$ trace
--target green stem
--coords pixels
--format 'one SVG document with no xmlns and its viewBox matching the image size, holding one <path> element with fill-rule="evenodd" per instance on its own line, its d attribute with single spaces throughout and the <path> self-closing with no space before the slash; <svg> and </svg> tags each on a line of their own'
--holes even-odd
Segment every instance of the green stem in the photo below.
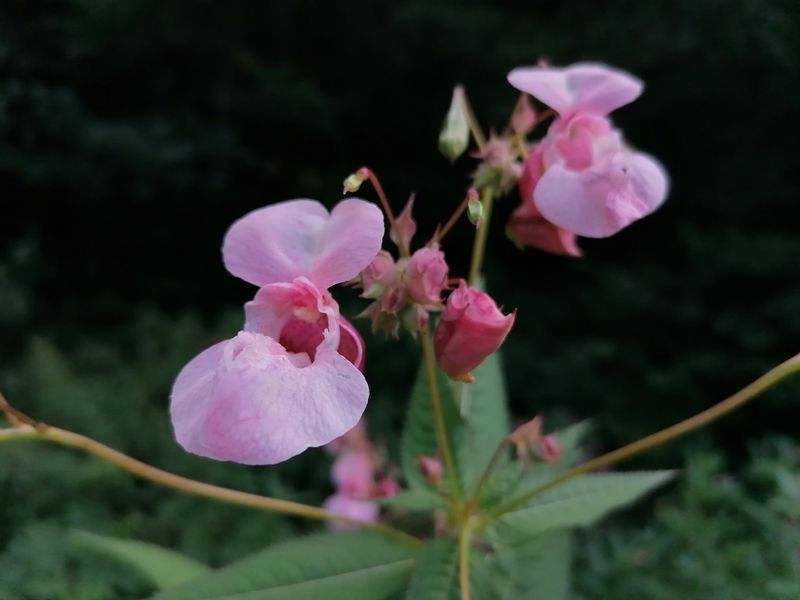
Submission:
<svg viewBox="0 0 800 600">
<path fill-rule="evenodd" d="M 482 192 L 481 197 L 481 201 L 483 205 L 483 219 L 477 229 L 472 254 L 469 273 L 469 284 L 473 286 L 477 284 L 478 279 L 481 273 L 488 235 L 489 226 L 491 221 L 491 214 L 494 197 L 493 191 L 489 188 L 485 188 Z"/>
<path fill-rule="evenodd" d="M 425 367 L 434 415 L 434 422 L 437 435 L 438 445 L 442 455 L 452 498 L 456 507 L 456 512 L 460 515 L 460 493 L 458 476 L 446 429 L 443 412 L 441 392 L 438 385 L 437 368 L 432 340 L 429 327 L 427 326 L 422 329 L 421 335 Z"/>
<path fill-rule="evenodd" d="M 29 439 L 50 441 L 63 445 L 73 447 L 111 463 L 135 475 L 173 489 L 208 498 L 258 509 L 288 514 L 306 518 L 327 521 L 338 521 L 380 534 L 409 545 L 419 545 L 421 541 L 401 531 L 380 523 L 363 521 L 338 515 L 313 506 L 249 493 L 200 482 L 162 470 L 142 462 L 115 450 L 95 440 L 73 432 L 41 424 L 34 426 L 26 425 L 10 429 L 0 429 L 0 442 Z"/>
<path fill-rule="evenodd" d="M 460 600 L 471 600 L 470 576 L 469 559 L 471 540 L 474 526 L 477 522 L 471 518 L 464 524 L 459 533 L 458 553 L 459 559 L 459 578 Z"/>
<path fill-rule="evenodd" d="M 533 498 L 575 477 L 610 465 L 629 458 L 639 453 L 703 427 L 751 400 L 787 376 L 800 371 L 800 353 L 774 368 L 738 392 L 708 409 L 665 429 L 575 467 L 546 483 L 537 487 L 499 507 L 492 511 L 491 515 L 498 516 L 513 510 L 523 505 Z"/>
</svg>

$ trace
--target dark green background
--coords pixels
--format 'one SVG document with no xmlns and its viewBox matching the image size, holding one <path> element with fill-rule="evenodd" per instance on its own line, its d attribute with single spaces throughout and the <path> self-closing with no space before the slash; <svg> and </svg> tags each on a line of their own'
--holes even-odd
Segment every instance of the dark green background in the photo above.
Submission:
<svg viewBox="0 0 800 600">
<path fill-rule="evenodd" d="M 39 418 L 90 434 L 155 463 L 231 485 L 319 501 L 328 492 L 323 461 L 311 453 L 270 473 L 183 457 L 170 438 L 166 412 L 170 380 L 185 361 L 211 341 L 233 333 L 253 289 L 225 273 L 218 253 L 223 233 L 232 220 L 254 207 L 298 196 L 336 202 L 343 177 L 364 163 L 378 171 L 398 209 L 409 191 L 416 191 L 421 236 L 429 235 L 461 199 L 472 163 L 462 158 L 452 168 L 435 147 L 453 83 L 463 82 L 484 125 L 502 128 L 517 95 L 504 81 L 508 69 L 546 57 L 556 64 L 595 59 L 629 70 L 647 82 L 643 97 L 614 116 L 632 143 L 660 158 L 672 176 L 672 192 L 663 209 L 612 239 L 582 242 L 587 258 L 574 260 L 515 249 L 503 236 L 504 221 L 518 199 L 501 201 L 492 227 L 486 277 L 498 302 L 519 309 L 517 324 L 504 350 L 514 412 L 519 418 L 545 411 L 555 423 L 594 415 L 598 450 L 631 440 L 710 405 L 797 351 L 800 334 L 800 189 L 797 166 L 800 94 L 800 14 L 795 0 L 681 0 L 673 2 L 307 1 L 4 0 L 0 12 L 0 382 L 10 399 Z M 2 447 L 0 562 L 40 555 L 48 527 L 80 526 L 151 539 L 221 563 L 287 531 L 258 516 L 258 525 L 224 526 L 221 514 L 252 523 L 253 515 L 172 496 L 57 449 Z M 715 447 L 736 464 L 748 441 L 796 432 L 798 382 L 783 386 L 703 434 L 646 456 L 638 466 L 679 466 L 688 447 Z M 367 337 L 371 430 L 392 447 L 416 360 L 413 345 Z M 455 275 L 466 271 L 472 231 L 461 223 L 444 245 Z M 347 291 L 340 298 L 350 315 L 362 305 Z M 212 543 L 222 530 L 232 532 L 228 546 Z M 177 517 L 193 510 L 197 529 Z M 65 551 L 55 549 L 52 561 L 62 569 Z"/>
</svg>

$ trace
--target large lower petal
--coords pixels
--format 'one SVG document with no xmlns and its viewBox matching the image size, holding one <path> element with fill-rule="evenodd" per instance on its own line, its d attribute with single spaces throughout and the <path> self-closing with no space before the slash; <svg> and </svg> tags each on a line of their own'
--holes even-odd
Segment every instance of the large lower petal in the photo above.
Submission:
<svg viewBox="0 0 800 600">
<path fill-rule="evenodd" d="M 380 249 L 384 232 L 383 215 L 376 205 L 363 200 L 352 198 L 340 202 L 331 213 L 318 201 L 301 199 L 277 203 L 251 212 L 234 223 L 227 232 L 223 245 L 223 256 L 226 267 L 233 275 L 259 286 L 271 283 L 293 281 L 296 277 L 306 276 L 319 287 L 324 288 L 353 278 L 370 263 Z"/>
<path fill-rule="evenodd" d="M 558 164 L 551 166 L 540 179 L 534 191 L 534 200 L 538 209 L 547 220 L 577 235 L 594 238 L 608 237 L 635 221 L 656 210 L 666 198 L 668 187 L 668 177 L 663 167 L 653 158 L 644 154 L 624 151 L 613 155 L 596 166 L 580 171 L 574 171 Z"/>
<path fill-rule="evenodd" d="M 512 70 L 508 76 L 509 83 L 516 88 L 533 96 L 556 111 L 563 117 L 582 112 L 605 116 L 614 110 L 635 100 L 643 91 L 643 82 L 628 73 L 605 65 L 592 63 L 578 63 L 564 68 L 540 67 L 519 68 Z"/>
<path fill-rule="evenodd" d="M 291 355 L 272 338 L 242 331 L 237 337 L 206 350 L 187 365 L 178 377 L 172 391 L 171 414 L 177 440 L 187 451 L 210 458 L 249 464 L 274 464 L 288 459 L 311 447 L 317 447 L 330 442 L 356 425 L 366 407 L 369 391 L 364 377 L 354 365 L 335 351 L 324 347 L 318 348 L 314 361 L 310 362 L 301 355 Z"/>
</svg>

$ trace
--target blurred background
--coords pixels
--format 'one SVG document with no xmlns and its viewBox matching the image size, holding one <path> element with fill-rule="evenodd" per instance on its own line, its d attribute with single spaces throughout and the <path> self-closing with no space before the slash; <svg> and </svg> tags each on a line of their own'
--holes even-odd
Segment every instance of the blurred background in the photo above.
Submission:
<svg viewBox="0 0 800 600">
<path fill-rule="evenodd" d="M 800 349 L 800 189 L 796 160 L 800 118 L 800 12 L 796 0 L 678 0 L 669 3 L 454 0 L 295 2 L 139 0 L 3 0 L 0 20 L 0 388 L 14 404 L 39 419 L 84 433 L 158 466 L 210 482 L 315 503 L 330 493 L 327 456 L 315 450 L 276 468 L 250 468 L 189 457 L 174 444 L 167 417 L 168 391 L 176 373 L 197 351 L 237 330 L 253 289 L 224 272 L 219 252 L 222 236 L 235 217 L 268 203 L 301 196 L 336 202 L 344 176 L 366 163 L 378 172 L 397 209 L 414 190 L 421 236 L 428 236 L 461 200 L 473 162 L 462 157 L 453 167 L 437 153 L 437 135 L 454 83 L 464 83 L 484 128 L 503 128 L 517 95 L 504 79 L 510 69 L 545 57 L 557 65 L 596 59 L 629 70 L 647 82 L 643 97 L 613 115 L 631 143 L 660 158 L 672 175 L 672 194 L 662 210 L 609 240 L 584 240 L 585 260 L 517 250 L 504 236 L 504 221 L 519 199 L 502 200 L 492 226 L 486 270 L 489 289 L 500 303 L 520 311 L 504 355 L 515 417 L 544 413 L 552 427 L 593 417 L 592 450 L 611 449 L 688 416 L 723 398 Z M 790 599 L 800 597 L 800 449 L 796 443 L 800 381 L 788 382 L 706 431 L 648 454 L 627 467 L 687 469 L 680 483 L 581 536 L 575 555 L 575 598 Z M 218 566 L 313 525 L 174 494 L 63 448 L 23 443 L 0 446 L 0 597 L 17 600 L 139 598 L 149 585 L 124 567 L 76 550 L 65 533 L 75 528 L 156 542 Z M 417 357 L 412 341 L 389 342 L 360 325 L 368 344 L 369 424 L 372 435 L 393 451 Z M 455 274 L 465 274 L 473 232 L 463 222 L 447 238 L 445 248 Z M 365 305 L 346 289 L 340 293 L 344 313 L 354 315 Z"/>
</svg>

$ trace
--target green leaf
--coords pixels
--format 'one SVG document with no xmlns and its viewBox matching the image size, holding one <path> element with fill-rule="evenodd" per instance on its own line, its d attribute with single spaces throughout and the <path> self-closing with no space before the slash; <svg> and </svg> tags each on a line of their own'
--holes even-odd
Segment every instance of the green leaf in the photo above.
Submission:
<svg viewBox="0 0 800 600">
<path fill-rule="evenodd" d="M 496 551 L 490 557 L 490 579 L 494 588 L 494 597 L 498 600 L 514 600 L 522 598 L 530 598 L 545 600 L 565 600 L 569 597 L 570 581 L 571 534 L 567 531 L 555 531 L 544 534 L 533 539 L 522 540 L 518 535 L 510 538 L 498 538 L 496 535 L 490 539 Z"/>
<path fill-rule="evenodd" d="M 479 501 L 482 507 L 491 508 L 509 499 L 519 487 L 524 473 L 523 465 L 518 462 L 511 462 L 497 467 L 481 490 Z"/>
<path fill-rule="evenodd" d="M 475 484 L 501 442 L 509 432 L 509 421 L 507 409 L 507 397 L 500 353 L 496 352 L 490 356 L 471 373 L 476 379 L 472 384 L 457 384 L 456 388 L 460 407 L 461 416 L 464 421 L 464 432 L 461 438 L 458 450 L 463 486 L 467 489 Z"/>
<path fill-rule="evenodd" d="M 422 365 L 414 383 L 405 427 L 402 438 L 401 464 L 406 481 L 411 488 L 434 489 L 420 471 L 417 460 L 421 455 L 440 456 L 430 393 L 424 365 Z M 453 400 L 452 389 L 449 378 L 437 367 L 437 381 L 442 398 L 442 405 L 446 429 L 457 460 L 459 455 L 455 450 L 459 445 L 462 423 Z"/>
<path fill-rule="evenodd" d="M 581 454 L 579 445 L 589 430 L 591 425 L 588 419 L 573 424 L 563 429 L 556 432 L 556 436 L 560 449 L 560 466 L 570 467 L 577 463 Z"/>
<path fill-rule="evenodd" d="M 277 544 L 255 555 L 228 566 L 218 571 L 157 595 L 156 600 L 316 600 L 322 598 L 329 600 L 380 600 L 405 589 L 418 549 L 369 533 L 359 532 L 344 534 L 318 534 Z"/>
<path fill-rule="evenodd" d="M 407 509 L 413 511 L 425 511 L 447 509 L 448 505 L 446 500 L 441 496 L 427 489 L 419 488 L 403 491 L 393 496 L 374 499 L 376 502 L 385 506 L 395 506 Z"/>
<path fill-rule="evenodd" d="M 449 600 L 457 580 L 457 545 L 454 540 L 446 538 L 437 538 L 428 543 L 416 562 L 406 600 Z"/>
<path fill-rule="evenodd" d="M 641 496 L 666 482 L 674 476 L 674 471 L 637 472 L 581 475 L 535 497 L 525 506 L 504 514 L 491 526 L 501 533 L 505 530 L 512 531 L 530 538 L 549 530 L 590 524 L 614 509 L 630 504 Z"/>
<path fill-rule="evenodd" d="M 134 567 L 159 589 L 169 588 L 208 573 L 210 570 L 207 566 L 173 551 L 146 542 L 108 537 L 84 531 L 74 531 L 69 533 L 70 541 L 81 548 L 88 549 L 108 556 Z"/>
</svg>

